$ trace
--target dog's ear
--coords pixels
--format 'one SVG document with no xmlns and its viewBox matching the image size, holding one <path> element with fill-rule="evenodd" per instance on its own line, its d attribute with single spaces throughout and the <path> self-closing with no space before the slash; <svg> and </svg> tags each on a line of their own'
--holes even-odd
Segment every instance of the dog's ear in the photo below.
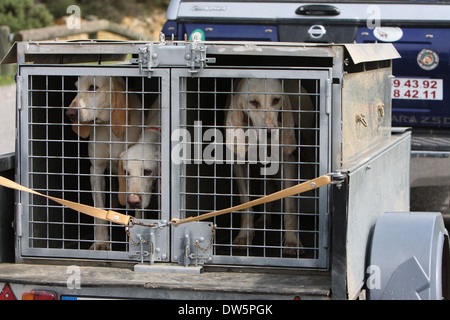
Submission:
<svg viewBox="0 0 450 320">
<path fill-rule="evenodd" d="M 245 94 L 236 94 L 228 98 L 227 105 L 228 109 L 225 121 L 226 133 L 226 142 L 227 148 L 234 152 L 242 159 L 244 158 L 248 150 L 248 147 L 246 143 L 246 135 L 244 129 L 241 127 L 246 126 L 244 119 L 245 115 L 243 111 L 241 111 L 243 107 L 242 100 L 243 102 Z"/>
<path fill-rule="evenodd" d="M 71 126 L 73 131 L 74 132 L 82 138 L 88 138 L 90 135 L 90 126 L 75 124 Z"/>
<path fill-rule="evenodd" d="M 283 154 L 289 155 L 293 153 L 297 147 L 296 144 L 297 144 L 295 134 L 295 129 L 294 114 L 293 114 L 289 98 L 290 97 L 286 95 L 282 97 L 283 103 L 282 123 L 279 124 L 279 127 L 282 128 L 282 132 Z"/>
<path fill-rule="evenodd" d="M 118 165 L 118 177 L 119 189 L 118 198 L 119 202 L 122 206 L 126 206 L 126 197 L 127 199 L 126 190 L 126 180 L 124 168 L 124 164 L 125 164 L 123 160 L 119 160 Z"/>
<path fill-rule="evenodd" d="M 112 107 L 111 118 L 112 131 L 115 136 L 119 138 L 125 132 L 127 124 L 130 124 L 130 119 L 127 108 L 125 88 L 125 84 L 122 79 L 115 77 L 111 78 L 112 83 L 111 88 L 111 109 Z"/>
</svg>

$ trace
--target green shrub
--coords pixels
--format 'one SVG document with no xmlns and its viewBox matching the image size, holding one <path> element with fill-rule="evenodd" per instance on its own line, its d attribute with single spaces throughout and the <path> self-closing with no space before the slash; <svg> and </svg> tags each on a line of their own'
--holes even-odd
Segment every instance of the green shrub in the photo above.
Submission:
<svg viewBox="0 0 450 320">
<path fill-rule="evenodd" d="M 6 25 L 10 27 L 12 33 L 21 30 L 37 28 L 48 26 L 53 24 L 54 20 L 51 14 L 43 4 L 35 4 L 33 0 L 0 0 L 0 25 Z"/>
</svg>

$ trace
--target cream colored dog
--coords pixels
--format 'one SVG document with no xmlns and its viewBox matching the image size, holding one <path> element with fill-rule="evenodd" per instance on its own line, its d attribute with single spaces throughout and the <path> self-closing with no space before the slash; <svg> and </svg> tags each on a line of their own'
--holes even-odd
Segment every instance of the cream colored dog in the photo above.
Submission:
<svg viewBox="0 0 450 320">
<path fill-rule="evenodd" d="M 280 183 L 274 180 L 283 179 L 283 188 L 287 188 L 296 184 L 296 159 L 293 153 L 297 148 L 295 129 L 297 125 L 296 116 L 293 114 L 289 96 L 283 94 L 283 89 L 281 81 L 276 79 L 259 79 L 254 78 L 240 80 L 236 88 L 235 94 L 229 97 L 227 105 L 227 112 L 225 121 L 227 146 L 242 159 L 248 151 L 248 145 L 238 145 L 238 141 L 244 140 L 240 135 L 246 131 L 238 129 L 244 127 L 263 128 L 267 135 L 267 140 L 259 143 L 269 143 L 275 140 L 280 146 L 276 160 L 280 160 L 280 166 L 272 181 L 270 176 L 266 176 L 266 181 L 275 183 L 274 191 L 281 188 Z M 286 231 L 284 235 L 284 254 L 295 255 L 297 249 L 290 249 L 294 247 L 302 247 L 298 234 L 298 227 L 297 216 L 288 213 L 297 213 L 296 199 L 289 197 L 284 199 L 284 227 Z M 251 245 L 255 233 L 254 214 L 250 208 L 249 214 L 241 214 L 241 229 L 232 243 L 237 246 Z M 237 182 L 242 204 L 249 201 L 249 165 L 242 163 L 236 163 L 233 167 L 235 175 L 239 178 Z M 305 101 L 305 105 L 311 106 L 311 102 Z M 295 101 L 298 106 L 298 94 Z"/>
<path fill-rule="evenodd" d="M 81 76 L 76 83 L 79 92 L 65 113 L 74 124 L 72 129 L 83 138 L 89 137 L 88 153 L 91 162 L 90 179 L 93 195 L 94 207 L 105 208 L 105 180 L 104 175 L 105 171 L 109 166 L 113 174 L 117 174 L 117 167 L 119 156 L 127 147 L 127 143 L 135 143 L 141 133 L 144 117 L 139 98 L 133 94 L 126 95 L 126 86 L 124 81 L 121 77 Z M 105 250 L 110 250 L 107 222 L 95 219 L 95 241 L 90 249 Z"/>
<path fill-rule="evenodd" d="M 123 205 L 127 205 L 132 208 L 137 209 L 145 209 L 149 204 L 152 196 L 151 192 L 156 185 L 160 174 L 160 130 L 159 110 L 155 110 L 155 104 L 147 115 L 145 130 L 136 143 L 121 153 L 118 166 L 119 182 L 119 202 Z M 135 217 L 142 218 L 141 211 L 137 210 Z"/>
</svg>

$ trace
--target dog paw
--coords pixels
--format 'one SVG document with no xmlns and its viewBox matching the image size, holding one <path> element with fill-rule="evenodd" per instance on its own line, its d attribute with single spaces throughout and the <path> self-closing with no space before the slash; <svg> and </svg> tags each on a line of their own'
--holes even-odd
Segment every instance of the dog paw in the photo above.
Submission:
<svg viewBox="0 0 450 320">
<path fill-rule="evenodd" d="M 92 244 L 89 250 L 97 250 L 110 251 L 110 243 L 103 242 L 100 242 Z"/>
<path fill-rule="evenodd" d="M 252 244 L 252 240 L 253 238 L 254 232 L 248 232 L 244 231 L 246 232 L 240 232 L 237 237 L 233 240 L 233 245 L 237 247 L 237 249 L 245 249 L 245 247 Z"/>
<path fill-rule="evenodd" d="M 284 255 L 295 256 L 297 255 L 297 252 L 301 255 L 305 254 L 305 252 L 302 248 L 303 246 L 301 242 L 298 238 L 298 234 L 291 232 L 287 232 L 285 235 L 283 253 Z"/>
<path fill-rule="evenodd" d="M 298 250 L 296 245 L 290 244 L 289 243 L 285 243 L 285 248 L 283 250 L 283 255 L 294 256 L 296 256 Z M 303 250 L 300 250 L 300 254 L 301 254 Z M 296 247 L 294 248 L 289 248 L 291 247 Z"/>
<path fill-rule="evenodd" d="M 301 248 L 302 246 L 301 242 L 298 249 L 298 247 L 296 243 L 286 243 L 284 244 L 285 248 L 283 250 L 283 255 L 294 256 L 296 256 L 298 251 L 299 256 L 300 255 L 304 255 L 305 254 L 305 250 Z"/>
</svg>

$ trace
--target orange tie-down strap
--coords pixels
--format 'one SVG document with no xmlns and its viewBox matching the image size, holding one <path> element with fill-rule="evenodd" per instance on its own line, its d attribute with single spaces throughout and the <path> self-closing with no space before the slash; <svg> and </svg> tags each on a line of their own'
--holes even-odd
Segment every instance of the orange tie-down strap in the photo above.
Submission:
<svg viewBox="0 0 450 320">
<path fill-rule="evenodd" d="M 74 202 L 50 196 L 45 195 L 31 189 L 25 187 L 15 182 L 3 177 L 0 177 L 0 185 L 17 190 L 22 191 L 41 196 L 52 200 L 67 207 L 72 209 L 99 219 L 110 221 L 115 223 L 127 226 L 129 223 L 132 217 L 116 212 L 109 210 L 104 210 L 100 209 L 87 205 L 81 204 Z"/>
<path fill-rule="evenodd" d="M 172 219 L 170 224 L 176 225 L 196 221 L 198 221 L 217 216 L 245 209 L 262 204 L 282 199 L 291 196 L 302 193 L 322 187 L 333 183 L 332 174 L 327 174 L 317 178 L 304 182 L 268 195 L 245 203 L 228 208 L 200 215 L 179 220 L 177 219 Z"/>
<path fill-rule="evenodd" d="M 142 224 L 151 227 L 163 227 L 171 224 L 178 225 L 185 223 L 203 220 L 209 218 L 249 208 L 258 205 L 282 199 L 291 196 L 319 188 L 330 184 L 336 181 L 338 184 L 341 178 L 333 179 L 333 174 L 327 174 L 322 176 L 293 186 L 268 195 L 239 205 L 193 217 L 189 217 L 184 219 L 172 219 L 168 224 Z M 15 182 L 0 176 L 0 185 L 6 187 L 21 191 L 23 191 L 50 199 L 56 202 L 74 210 L 91 216 L 96 218 L 105 220 L 122 225 L 129 226 L 131 221 L 131 226 L 135 224 L 141 224 L 131 216 L 126 215 L 110 210 L 104 210 L 55 197 L 45 195 L 31 189 L 25 187 Z"/>
</svg>

